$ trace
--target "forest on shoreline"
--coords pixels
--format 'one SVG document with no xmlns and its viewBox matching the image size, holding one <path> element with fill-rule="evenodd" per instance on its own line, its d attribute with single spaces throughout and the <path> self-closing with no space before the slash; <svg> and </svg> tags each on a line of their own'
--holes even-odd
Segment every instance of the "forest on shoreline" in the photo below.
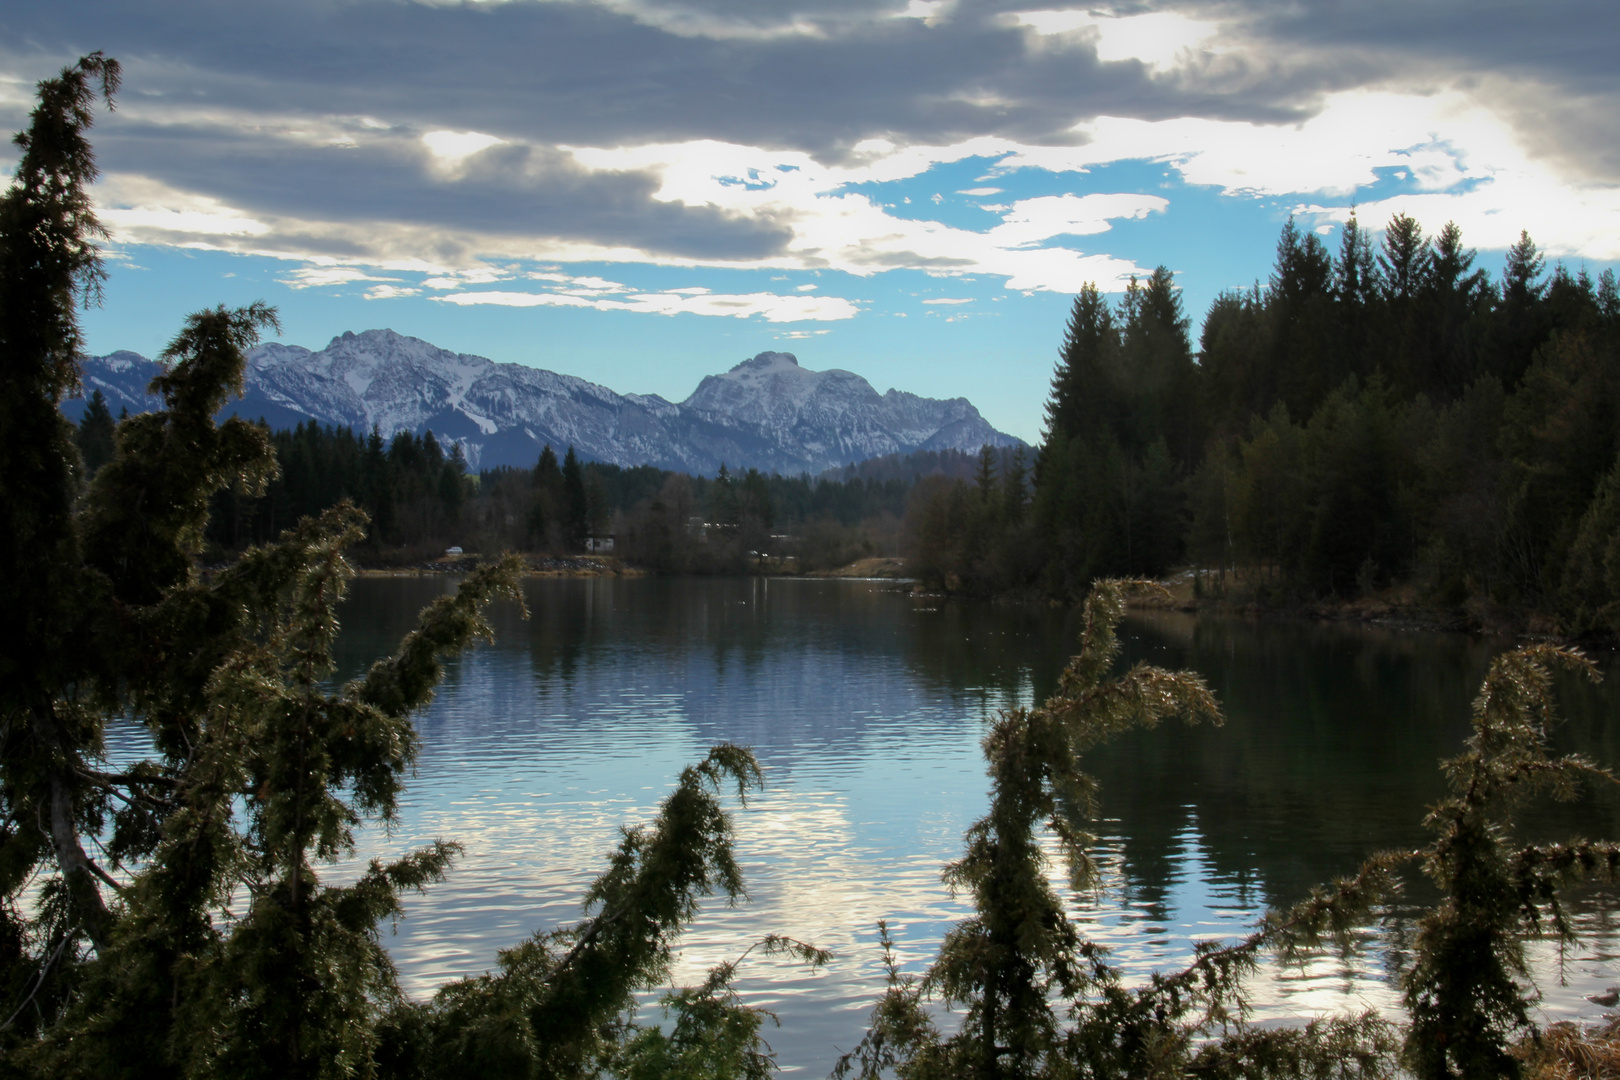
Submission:
<svg viewBox="0 0 1620 1080">
<path fill-rule="evenodd" d="M 1197 566 L 1203 591 L 1272 608 L 1352 599 L 1390 589 L 1467 621 L 1534 621 L 1564 634 L 1614 633 L 1620 625 L 1620 295 L 1612 270 L 1598 276 L 1547 263 L 1527 234 L 1508 253 L 1501 281 L 1493 282 L 1453 224 L 1428 238 L 1415 220 L 1398 214 L 1377 244 L 1352 216 L 1333 255 L 1319 236 L 1287 222 L 1268 285 L 1223 294 L 1210 306 L 1194 349 L 1178 291 L 1167 268 L 1131 285 L 1115 305 L 1090 286 L 1074 301 L 1047 405 L 1045 442 L 1035 457 L 1028 497 L 1022 475 L 982 473 L 978 483 L 925 482 L 911 501 L 907 521 L 913 572 L 930 584 L 978 594 L 1023 593 L 1076 601 L 1101 576 L 1159 577 L 1173 566 Z"/>
<path fill-rule="evenodd" d="M 563 558 L 588 551 L 587 540 L 612 537 L 614 555 L 657 573 L 740 573 L 759 569 L 761 552 L 798 571 L 827 570 L 867 556 L 900 556 L 908 497 L 920 476 L 969 477 L 981 466 L 978 457 L 954 450 L 893 454 L 846 466 L 823 476 L 762 474 L 756 468 L 699 477 L 647 465 L 628 467 L 579 459 L 572 448 L 543 448 L 535 467 L 470 470 L 459 444 L 403 430 L 387 438 L 375 427 L 368 435 L 311 421 L 289 430 L 267 431 L 279 467 L 261 492 L 223 488 L 212 497 L 206 537 L 213 562 L 228 562 L 250 546 L 269 543 L 298 521 L 349 500 L 369 516 L 368 536 L 354 553 L 364 564 L 380 567 L 429 563 L 452 545 L 488 558 L 509 550 Z M 114 454 L 116 423 L 99 392 L 93 394 L 76 431 L 86 481 Z"/>
</svg>

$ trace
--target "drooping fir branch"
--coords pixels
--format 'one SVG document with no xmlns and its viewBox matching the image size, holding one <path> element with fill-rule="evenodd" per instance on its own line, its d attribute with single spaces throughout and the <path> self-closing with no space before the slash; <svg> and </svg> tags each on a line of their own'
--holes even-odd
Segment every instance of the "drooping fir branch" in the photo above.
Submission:
<svg viewBox="0 0 1620 1080">
<path fill-rule="evenodd" d="M 1096 811 L 1097 785 L 1078 768 L 1079 752 L 1120 731 L 1170 715 L 1213 715 L 1213 702 L 1197 680 L 1141 667 L 1111 678 L 1123 608 L 1122 583 L 1108 582 L 1088 599 L 1082 649 L 1063 674 L 1057 692 L 1039 707 L 1002 713 L 983 742 L 992 780 L 991 812 L 967 830 L 965 856 L 945 869 L 946 883 L 971 895 L 976 913 L 949 931 L 931 968 L 921 979 L 900 974 L 886 926 L 879 925 L 890 983 L 859 1046 L 839 1060 L 834 1076 L 933 1078 L 1317 1077 L 1336 1080 L 1393 1076 L 1399 1059 L 1424 1080 L 1469 1076 L 1518 1076 L 1513 1039 L 1535 1034 L 1525 998 L 1523 940 L 1548 924 L 1562 941 L 1574 936 L 1558 890 L 1579 879 L 1620 875 L 1620 844 L 1579 840 L 1563 844 L 1514 846 L 1513 813 L 1535 792 L 1573 799 L 1584 781 L 1614 782 L 1611 773 L 1578 756 L 1550 753 L 1555 666 L 1595 677 L 1593 666 L 1575 651 L 1535 645 L 1497 658 L 1474 706 L 1474 733 L 1463 756 L 1443 764 L 1455 793 L 1428 817 L 1437 839 L 1423 849 L 1384 852 L 1287 909 L 1270 912 L 1252 933 L 1234 942 L 1200 942 L 1189 965 L 1128 988 L 1099 946 L 1078 934 L 1050 885 L 1038 828 L 1058 841 L 1073 888 L 1095 887 L 1086 822 Z M 1416 864 L 1439 885 L 1445 898 L 1422 922 L 1414 965 L 1403 982 L 1412 1023 L 1406 1029 L 1373 1014 L 1322 1019 L 1298 1029 L 1262 1030 L 1249 1026 L 1244 982 L 1268 952 L 1296 963 L 1329 946 L 1350 952 L 1359 929 L 1380 916 L 1401 892 L 1401 871 Z M 930 997 L 967 1008 L 958 1032 L 943 1036 L 927 1010 Z"/>
<path fill-rule="evenodd" d="M 914 987 L 892 985 L 885 1003 L 904 1031 L 869 1035 L 862 1070 L 871 1074 L 896 1040 L 924 1040 L 914 1051 L 948 1075 L 990 1078 L 1036 1076 L 1051 1068 L 1069 1040 L 1057 1004 L 1117 993 L 1117 981 L 1100 948 L 1081 937 L 1048 881 L 1048 859 L 1036 837 L 1040 828 L 1057 838 L 1073 886 L 1088 887 L 1096 872 L 1087 850 L 1094 839 L 1085 825 L 1095 808 L 1096 782 L 1079 768 L 1081 752 L 1117 732 L 1179 715 L 1190 721 L 1220 719 L 1213 696 L 1198 676 L 1138 665 L 1118 677 L 1111 675 L 1120 647 L 1115 629 L 1124 615 L 1126 593 L 1137 584 L 1104 580 L 1088 596 L 1080 650 L 1061 676 L 1057 692 L 1039 707 L 1002 712 L 983 742 L 992 783 L 990 812 L 967 830 L 965 854 L 942 874 L 951 888 L 970 894 L 977 914 L 948 931 L 929 975 Z M 959 1032 L 940 1041 L 917 1020 L 907 998 L 932 995 L 966 1010 Z"/>
<path fill-rule="evenodd" d="M 586 892 L 587 918 L 579 924 L 541 933 L 500 955 L 500 971 L 444 986 L 429 1005 L 396 1008 L 386 1026 L 397 1045 L 390 1067 L 395 1074 L 452 1077 L 497 1070 L 542 1077 L 588 1076 L 615 1054 L 638 991 L 655 988 L 668 974 L 676 941 L 704 897 L 720 894 L 731 904 L 745 898 L 741 871 L 732 852 L 732 822 L 718 795 L 730 784 L 740 800 L 762 783 L 759 767 L 750 751 L 720 744 L 701 762 L 685 769 L 650 826 L 626 829 L 608 868 Z M 705 983 L 679 1000 L 694 1007 L 693 1019 L 721 998 L 735 968 L 722 965 Z M 825 961 L 821 951 L 776 937 L 766 941 L 767 952 L 785 951 L 815 965 Z M 757 1022 L 746 1043 L 754 1046 Z"/>
<path fill-rule="evenodd" d="M 669 992 L 659 1002 L 666 1015 L 674 1019 L 669 1029 L 632 1025 L 634 1032 L 608 1059 L 610 1074 L 623 1080 L 709 1080 L 717 1076 L 736 1077 L 740 1080 L 767 1080 L 776 1070 L 775 1054 L 759 1033 L 764 1023 L 779 1024 L 775 1012 L 745 1003 L 733 985 L 739 966 L 758 949 L 767 956 L 788 957 L 816 971 L 832 960 L 832 953 L 793 938 L 771 934 L 753 944 L 739 956 L 711 968 L 702 984 Z"/>
<path fill-rule="evenodd" d="M 1596 667 L 1577 650 L 1537 644 L 1496 657 L 1473 705 L 1473 732 L 1462 755 L 1442 764 L 1454 794 L 1436 806 L 1425 821 L 1437 837 L 1423 853 L 1423 871 L 1442 892 L 1445 899 L 1422 919 L 1413 965 L 1402 981 L 1411 1021 L 1405 1041 L 1406 1066 L 1421 1080 L 1445 1080 L 1460 1076 L 1518 1077 L 1523 1066 L 1509 1051 L 1515 1039 L 1537 1035 L 1522 984 L 1530 979 L 1522 943 L 1540 927 L 1542 909 L 1549 910 L 1555 931 L 1566 942 L 1574 935 L 1558 901 L 1557 888 L 1592 871 L 1612 877 L 1618 860 L 1615 844 L 1585 842 L 1514 849 L 1511 833 L 1515 811 L 1537 792 L 1563 800 L 1575 798 L 1583 781 L 1615 782 L 1613 774 L 1578 755 L 1552 755 L 1549 734 L 1558 721 L 1553 674 L 1560 668 L 1597 680 Z"/>
</svg>

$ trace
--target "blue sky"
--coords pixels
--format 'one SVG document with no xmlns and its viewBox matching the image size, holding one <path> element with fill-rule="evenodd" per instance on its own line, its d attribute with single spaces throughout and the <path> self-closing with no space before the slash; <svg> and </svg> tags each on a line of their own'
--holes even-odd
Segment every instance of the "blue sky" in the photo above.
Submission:
<svg viewBox="0 0 1620 1080">
<path fill-rule="evenodd" d="M 90 350 L 157 352 L 191 309 L 265 299 L 281 309 L 285 341 L 317 348 L 342 331 L 386 326 L 451 349 L 583 376 L 618 390 L 684 398 L 702 378 L 767 348 L 794 351 L 807 368 L 849 368 L 883 388 L 972 400 L 995 426 L 1034 441 L 1068 303 L 1087 280 L 1116 293 L 1132 272 L 1174 269 L 1194 326 L 1219 290 L 1265 282 L 1278 231 L 1290 215 L 1334 242 L 1351 205 L 1374 228 L 1402 210 L 1433 230 L 1454 219 L 1492 273 L 1523 228 L 1554 258 L 1599 270 L 1620 258 L 1620 80 L 1608 48 L 1620 35 L 1613 3 L 1386 2 L 1322 5 L 1233 0 L 1095 6 L 979 0 L 287 0 L 248 7 L 193 0 L 63 0 L 0 10 L 0 121 L 22 128 L 34 82 L 96 47 L 125 64 L 124 91 L 93 132 L 104 173 L 97 200 L 112 237 L 105 305 L 85 315 Z"/>
</svg>

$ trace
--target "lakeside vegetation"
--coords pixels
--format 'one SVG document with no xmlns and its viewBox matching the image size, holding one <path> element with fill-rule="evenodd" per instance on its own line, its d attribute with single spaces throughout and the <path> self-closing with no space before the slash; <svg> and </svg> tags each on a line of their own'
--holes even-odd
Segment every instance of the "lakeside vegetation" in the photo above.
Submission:
<svg viewBox="0 0 1620 1080">
<path fill-rule="evenodd" d="M 1571 635 L 1620 631 L 1620 294 L 1613 274 L 1550 268 L 1527 234 L 1509 251 L 1502 277 L 1493 283 L 1453 225 L 1428 238 L 1412 218 L 1391 219 L 1378 246 L 1352 216 L 1334 256 L 1317 235 L 1286 224 L 1268 285 L 1220 296 L 1206 313 L 1196 351 L 1172 276 L 1162 267 L 1112 305 L 1092 287 L 1075 299 L 1047 404 L 1046 441 L 1035 458 L 1028 497 L 1017 469 L 920 491 L 909 518 L 916 572 L 932 585 L 983 594 L 1023 592 L 1076 600 L 1099 575 L 1162 576 L 1171 566 L 1193 564 L 1214 594 L 1241 588 L 1241 600 L 1276 606 L 1365 596 L 1395 584 L 1425 604 L 1478 621 L 1538 622 Z"/>
<path fill-rule="evenodd" d="M 111 456 L 84 486 L 75 431 L 57 405 L 78 380 L 78 301 L 102 281 L 88 186 L 96 171 L 86 135 L 97 99 L 112 100 L 120 69 L 98 53 L 42 84 L 14 181 L 0 200 L 0 397 L 0 596 L 16 626 L 0 670 L 0 1074 L 23 1077 L 766 1077 L 775 1065 L 759 1033 L 767 1016 L 731 988 L 740 962 L 756 948 L 818 966 L 831 958 L 811 945 L 775 936 L 739 948 L 699 985 L 669 991 L 665 1025 L 637 1023 L 634 993 L 663 985 L 677 940 L 705 895 L 744 896 L 723 790 L 742 798 L 762 781 L 750 752 L 723 744 L 682 773 L 651 826 L 629 829 L 585 897 L 585 917 L 500 953 L 488 975 L 452 982 L 421 1003 L 403 996 L 377 927 L 402 913 L 404 895 L 442 879 L 459 849 L 445 840 L 332 885 L 322 875 L 355 851 L 355 829 L 390 823 L 417 748 L 411 717 L 431 696 L 444 662 L 490 631 L 481 609 L 499 595 L 521 602 L 512 559 L 485 566 L 423 612 L 418 628 L 359 679 L 332 687 L 335 611 L 351 571 L 343 552 L 366 538 L 366 515 L 347 502 L 298 522 L 213 576 L 198 571 L 216 494 L 230 485 L 260 498 L 282 464 L 269 432 L 215 414 L 242 382 L 244 352 L 276 318 L 262 305 L 192 314 L 164 354 L 171 367 L 153 384 L 165 407 L 118 424 Z M 1590 762 L 1552 752 L 1552 669 L 1593 670 L 1576 652 L 1542 646 L 1499 657 L 1477 702 L 1469 747 L 1445 767 L 1455 793 L 1432 812 L 1430 846 L 1374 856 L 1356 876 L 1323 888 L 1238 943 L 1200 945 L 1193 965 L 1131 987 L 1069 918 L 1048 873 L 1047 841 L 1057 844 L 1073 890 L 1092 887 L 1096 783 L 1081 767 L 1085 751 L 1120 731 L 1176 717 L 1216 723 L 1219 709 L 1199 677 L 1141 665 L 1117 672 L 1117 629 L 1129 583 L 1101 580 L 1087 593 L 1081 648 L 1048 701 L 1000 714 L 984 744 L 992 781 L 990 807 L 945 875 L 976 910 L 947 934 L 936 962 L 920 981 L 894 972 L 866 1038 L 844 1065 L 864 1077 L 1377 1077 L 1515 1076 L 1557 1064 L 1530 1021 L 1522 940 L 1540 928 L 1567 940 L 1560 890 L 1585 876 L 1617 877 L 1620 844 L 1524 844 L 1511 826 L 1528 795 L 1576 796 L 1582 782 L 1613 780 Z M 1265 950 L 1292 957 L 1336 942 L 1395 894 L 1402 869 L 1417 866 L 1440 893 L 1413 946 L 1405 1026 L 1367 1014 L 1269 1030 L 1243 1023 L 1243 982 Z M 105 733 L 113 722 L 138 726 L 146 742 L 135 760 L 108 762 Z M 932 998 L 962 1005 L 961 1027 L 943 1032 L 924 1004 Z M 733 482 L 739 526 L 764 479 Z M 423 439 L 404 475 L 435 479 Z M 1015 453 L 999 485 L 1022 491 Z M 445 491 L 427 485 L 414 497 L 425 507 Z M 977 490 L 996 490 L 986 457 Z M 561 499 L 574 497 L 565 456 Z"/>
</svg>

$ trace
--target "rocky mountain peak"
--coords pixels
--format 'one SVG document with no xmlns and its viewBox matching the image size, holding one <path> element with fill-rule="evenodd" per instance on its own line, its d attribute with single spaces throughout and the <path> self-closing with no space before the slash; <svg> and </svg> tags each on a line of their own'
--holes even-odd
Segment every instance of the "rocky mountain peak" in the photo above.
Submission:
<svg viewBox="0 0 1620 1080">
<path fill-rule="evenodd" d="M 799 362 L 794 353 L 769 351 L 765 351 L 734 366 L 727 375 L 735 375 L 740 373 L 758 374 L 781 369 L 799 369 Z"/>
<path fill-rule="evenodd" d="M 730 467 L 809 474 L 887 454 L 946 448 L 976 451 L 981 444 L 1012 445 L 1018 441 L 992 428 L 965 399 L 942 401 L 894 391 L 880 396 L 863 377 L 844 370 L 807 370 L 792 353 L 765 351 L 719 375 L 705 377 L 690 398 L 678 405 L 652 395 L 625 395 L 579 378 L 447 350 L 386 328 L 339 334 L 321 351 L 269 342 L 249 354 L 246 396 L 225 410 L 284 429 L 309 420 L 364 432 L 375 426 L 387 437 L 401 430 L 433 431 L 440 442 L 457 442 L 473 467 L 532 466 L 546 443 L 559 451 L 572 444 L 583 458 L 628 466 L 645 464 L 710 475 L 725 461 Z M 157 407 L 144 388 L 158 366 L 128 352 L 86 362 L 86 389 L 102 388 L 114 406 L 138 412 Z M 83 400 L 63 404 L 70 418 L 82 412 Z"/>
</svg>

